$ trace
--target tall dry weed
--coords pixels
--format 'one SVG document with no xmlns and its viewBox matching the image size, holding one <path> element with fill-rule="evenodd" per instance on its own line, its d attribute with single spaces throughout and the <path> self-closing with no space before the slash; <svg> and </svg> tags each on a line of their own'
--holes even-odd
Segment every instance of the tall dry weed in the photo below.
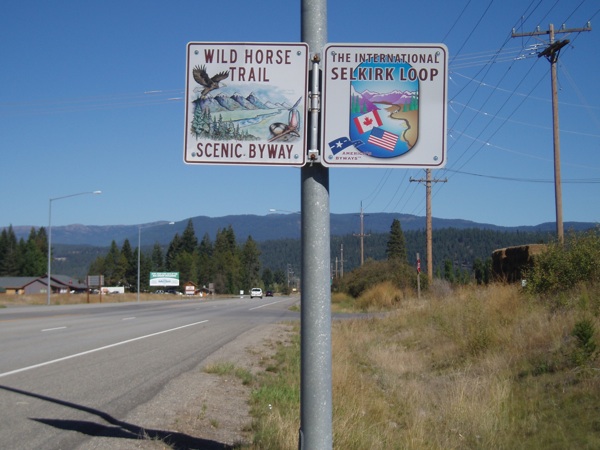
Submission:
<svg viewBox="0 0 600 450">
<path fill-rule="evenodd" d="M 506 448 L 600 448 L 597 407 L 600 402 L 600 360 L 595 331 L 600 328 L 599 317 L 579 311 L 558 311 L 524 294 L 520 287 L 499 284 L 482 287 L 461 287 L 439 297 L 429 294 L 427 299 L 403 297 L 389 313 L 370 319 L 335 321 L 332 328 L 333 412 L 334 448 L 348 450 Z M 390 286 L 369 290 L 381 298 L 390 293 Z M 572 353 L 583 346 L 586 351 L 584 364 Z"/>
<path fill-rule="evenodd" d="M 391 281 L 385 281 L 367 289 L 366 291 L 362 293 L 356 301 L 356 307 L 363 311 L 375 311 L 388 310 L 398 305 L 403 298 L 405 298 L 405 293 L 394 285 Z"/>
</svg>

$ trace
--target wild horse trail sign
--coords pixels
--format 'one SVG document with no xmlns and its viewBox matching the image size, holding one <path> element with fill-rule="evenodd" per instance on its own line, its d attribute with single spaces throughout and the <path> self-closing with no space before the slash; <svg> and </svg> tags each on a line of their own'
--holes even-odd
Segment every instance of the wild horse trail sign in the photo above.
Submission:
<svg viewBox="0 0 600 450">
<path fill-rule="evenodd" d="M 308 45 L 303 43 L 189 43 L 187 47 L 186 96 L 184 162 L 190 164 L 217 164 L 303 166 L 306 159 L 306 118 L 308 83 Z"/>
</svg>

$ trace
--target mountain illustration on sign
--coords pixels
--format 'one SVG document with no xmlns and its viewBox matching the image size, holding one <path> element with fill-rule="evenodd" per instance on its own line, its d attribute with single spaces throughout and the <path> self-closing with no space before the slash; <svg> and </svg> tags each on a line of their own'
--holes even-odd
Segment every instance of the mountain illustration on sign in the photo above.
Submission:
<svg viewBox="0 0 600 450">
<path fill-rule="evenodd" d="M 261 90 L 261 98 L 253 92 L 246 97 L 237 92 L 230 94 L 224 93 L 240 87 L 222 86 L 211 88 L 209 92 L 220 88 L 221 92 L 215 96 L 200 93 L 196 90 L 196 98 L 191 100 L 194 105 L 194 112 L 190 127 L 190 133 L 197 139 L 249 141 L 279 141 L 290 142 L 300 139 L 301 120 L 299 110 L 299 106 L 303 97 L 300 97 L 292 106 L 285 100 L 274 100 L 269 90 Z M 217 83 L 225 78 L 225 71 L 213 77 L 224 76 L 214 83 Z M 282 97 L 274 93 L 273 97 L 279 99 Z"/>
</svg>

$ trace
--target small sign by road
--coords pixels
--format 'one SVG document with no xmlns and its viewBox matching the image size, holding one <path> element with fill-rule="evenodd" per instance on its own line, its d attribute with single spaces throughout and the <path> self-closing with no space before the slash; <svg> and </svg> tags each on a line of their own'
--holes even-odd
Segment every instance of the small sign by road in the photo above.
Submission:
<svg viewBox="0 0 600 450">
<path fill-rule="evenodd" d="M 303 166 L 306 159 L 305 155 L 308 79 L 308 45 L 304 43 L 229 43 L 208 42 L 204 43 L 189 43 L 187 49 L 186 94 L 184 162 L 190 164 L 210 164 Z"/>
</svg>

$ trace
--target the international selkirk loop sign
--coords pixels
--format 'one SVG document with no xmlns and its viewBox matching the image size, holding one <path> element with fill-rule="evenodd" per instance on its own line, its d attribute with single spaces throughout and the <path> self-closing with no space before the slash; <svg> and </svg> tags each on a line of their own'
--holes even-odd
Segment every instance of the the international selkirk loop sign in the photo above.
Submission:
<svg viewBox="0 0 600 450">
<path fill-rule="evenodd" d="M 416 44 L 404 45 L 382 44 L 330 44 L 325 47 L 323 60 L 322 140 L 321 145 L 322 163 L 329 167 L 375 167 L 442 168 L 446 161 L 446 114 L 448 50 L 443 44 Z"/>
<path fill-rule="evenodd" d="M 184 161 L 189 164 L 224 164 L 301 166 L 305 164 L 306 119 L 308 83 L 308 45 L 303 43 L 189 43 L 187 48 L 186 96 Z"/>
</svg>

